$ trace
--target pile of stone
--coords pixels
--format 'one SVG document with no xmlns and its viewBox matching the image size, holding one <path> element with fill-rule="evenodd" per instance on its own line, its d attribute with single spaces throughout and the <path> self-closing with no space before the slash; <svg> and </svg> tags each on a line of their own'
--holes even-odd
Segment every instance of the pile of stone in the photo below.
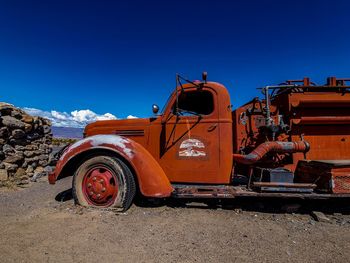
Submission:
<svg viewBox="0 0 350 263">
<path fill-rule="evenodd" d="M 52 150 L 52 143 L 51 122 L 45 118 L 39 117 L 34 117 L 29 115 L 22 110 L 17 108 L 10 104 L 0 102 L 0 185 L 7 181 L 15 182 L 18 184 L 24 184 L 28 182 L 44 175 L 49 171 L 50 157 Z"/>
</svg>

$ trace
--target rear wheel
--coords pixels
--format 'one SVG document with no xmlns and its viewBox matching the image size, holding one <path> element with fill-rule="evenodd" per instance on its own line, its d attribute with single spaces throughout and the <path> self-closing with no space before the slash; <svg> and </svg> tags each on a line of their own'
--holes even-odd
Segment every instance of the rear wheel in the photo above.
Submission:
<svg viewBox="0 0 350 263">
<path fill-rule="evenodd" d="M 73 196 L 76 203 L 88 207 L 100 207 L 104 208 L 108 207 L 117 209 L 121 211 L 124 211 L 128 209 L 132 203 L 136 190 L 134 178 L 130 170 L 124 162 L 118 158 L 107 156 L 97 156 L 89 159 L 82 163 L 75 173 L 73 180 Z"/>
</svg>

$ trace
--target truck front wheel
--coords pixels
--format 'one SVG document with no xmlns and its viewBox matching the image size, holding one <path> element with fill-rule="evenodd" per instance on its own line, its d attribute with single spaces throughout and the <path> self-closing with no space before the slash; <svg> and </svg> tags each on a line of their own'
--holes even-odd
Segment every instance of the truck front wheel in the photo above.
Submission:
<svg viewBox="0 0 350 263">
<path fill-rule="evenodd" d="M 105 207 L 115 208 L 121 211 L 124 211 L 128 209 L 132 203 L 136 190 L 134 178 L 130 170 L 124 162 L 117 158 L 109 156 L 95 156 L 82 163 L 75 173 L 72 186 L 75 203 L 85 206 L 107 208 Z"/>
</svg>

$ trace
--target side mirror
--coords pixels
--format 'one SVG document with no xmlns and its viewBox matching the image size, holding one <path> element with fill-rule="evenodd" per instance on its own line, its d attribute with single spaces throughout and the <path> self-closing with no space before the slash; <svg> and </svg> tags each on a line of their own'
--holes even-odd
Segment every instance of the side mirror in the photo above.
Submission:
<svg viewBox="0 0 350 263">
<path fill-rule="evenodd" d="M 157 114 L 159 111 L 159 106 L 155 104 L 152 105 L 152 110 L 154 114 Z"/>
</svg>

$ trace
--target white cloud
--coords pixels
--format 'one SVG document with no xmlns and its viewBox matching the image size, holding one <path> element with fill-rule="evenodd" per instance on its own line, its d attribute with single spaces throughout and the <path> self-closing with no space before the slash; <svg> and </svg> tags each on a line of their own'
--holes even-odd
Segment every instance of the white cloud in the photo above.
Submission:
<svg viewBox="0 0 350 263">
<path fill-rule="evenodd" d="M 106 113 L 100 116 L 95 117 L 98 119 L 96 120 L 103 120 L 116 119 L 116 118 L 113 114 L 109 113 Z"/>
<path fill-rule="evenodd" d="M 76 110 L 71 112 L 71 113 L 73 120 L 78 121 L 76 122 L 86 123 L 97 120 L 98 115 L 92 111 L 87 109 L 88 110 Z M 112 119 L 116 119 L 115 115 L 114 118 Z"/>
<path fill-rule="evenodd" d="M 52 121 L 53 126 L 62 127 L 85 127 L 86 124 L 99 120 L 110 120 L 117 119 L 117 117 L 110 113 L 98 114 L 88 109 L 84 110 L 76 110 L 71 112 L 70 114 L 66 112 L 59 112 L 54 110 L 50 111 L 45 111 L 38 109 L 25 107 L 22 109 L 29 114 L 35 116 L 39 116 L 47 118 Z M 128 119 L 130 115 L 129 114 Z"/>
<path fill-rule="evenodd" d="M 62 113 L 58 112 L 53 110 L 52 112 L 51 110 L 51 115 L 55 118 L 59 119 L 60 120 L 65 120 L 70 117 L 69 116 L 67 113 L 63 112 L 65 113 Z"/>
<path fill-rule="evenodd" d="M 128 119 L 135 119 L 139 117 L 137 117 L 132 115 L 128 115 L 127 118 Z"/>
</svg>

